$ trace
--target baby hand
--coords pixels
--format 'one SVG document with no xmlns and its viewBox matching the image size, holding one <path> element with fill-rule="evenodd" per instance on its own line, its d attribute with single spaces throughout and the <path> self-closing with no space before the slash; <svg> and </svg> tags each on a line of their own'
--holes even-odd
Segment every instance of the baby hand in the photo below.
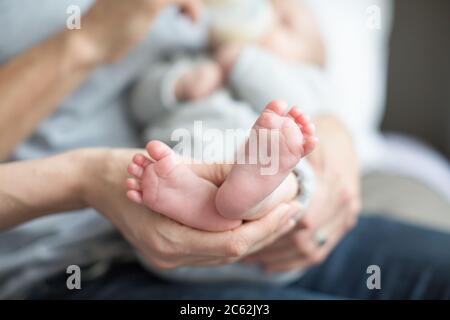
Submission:
<svg viewBox="0 0 450 320">
<path fill-rule="evenodd" d="M 224 79 L 222 70 L 218 63 L 211 61 L 204 62 L 196 66 L 181 76 L 176 85 L 175 90 L 176 97 L 180 101 L 193 101 L 205 98 L 209 96 L 223 85 Z"/>
<path fill-rule="evenodd" d="M 214 58 L 217 62 L 221 68 L 225 78 L 227 78 L 232 69 L 239 57 L 245 45 L 245 43 L 235 42 L 233 43 L 227 43 L 216 46 L 214 54 Z"/>
</svg>

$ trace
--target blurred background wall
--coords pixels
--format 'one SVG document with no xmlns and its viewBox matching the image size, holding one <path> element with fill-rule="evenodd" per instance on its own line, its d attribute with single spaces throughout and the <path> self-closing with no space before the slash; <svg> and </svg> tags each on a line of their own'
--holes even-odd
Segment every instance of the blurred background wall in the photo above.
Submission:
<svg viewBox="0 0 450 320">
<path fill-rule="evenodd" d="M 383 132 L 399 132 L 411 135 L 429 144 L 450 160 L 450 0 L 392 0 L 395 6 L 392 32 L 390 40 L 388 78 L 385 115 L 382 125 Z M 362 191 L 364 212 L 375 213 L 450 232 L 450 205 L 447 199 L 428 186 L 408 177 L 387 173 L 375 173 L 364 177 Z M 443 176 L 438 178 L 447 179 Z"/>
<path fill-rule="evenodd" d="M 399 131 L 411 134 L 430 144 L 450 159 L 450 0 L 396 0 L 394 22 L 390 46 L 388 85 L 385 116 L 382 127 L 384 131 Z"/>
</svg>

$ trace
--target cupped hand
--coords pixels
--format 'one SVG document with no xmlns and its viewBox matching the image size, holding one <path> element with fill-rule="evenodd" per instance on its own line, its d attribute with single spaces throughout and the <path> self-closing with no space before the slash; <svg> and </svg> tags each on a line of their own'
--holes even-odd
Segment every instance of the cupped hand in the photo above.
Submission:
<svg viewBox="0 0 450 320">
<path fill-rule="evenodd" d="M 322 262 L 356 222 L 358 213 L 360 209 L 359 172 L 357 158 L 350 138 L 342 124 L 332 117 L 325 116 L 319 118 L 316 122 L 318 129 L 317 133 L 320 139 L 316 150 L 308 157 L 316 174 L 316 187 L 311 203 L 304 216 L 299 222 L 295 229 L 269 246 L 247 258 L 246 262 L 262 264 L 269 271 L 287 271 L 303 269 Z"/>
<path fill-rule="evenodd" d="M 293 218 L 298 215 L 299 207 L 295 202 L 287 204 L 280 204 L 262 219 L 245 223 L 234 230 L 216 233 L 197 230 L 187 227 L 150 210 L 143 206 L 134 204 L 126 198 L 126 189 L 123 183 L 127 176 L 127 167 L 137 150 L 93 150 L 86 152 L 86 174 L 87 180 L 83 187 L 83 197 L 87 205 L 92 206 L 106 217 L 111 220 L 128 241 L 144 256 L 149 263 L 158 268 L 174 268 L 182 266 L 196 266 L 218 265 L 234 262 L 245 256 L 263 248 L 291 230 L 295 225 Z M 210 165 L 194 165 L 193 170 L 199 175 L 217 184 L 221 183 L 228 173 L 230 166 Z"/>
</svg>

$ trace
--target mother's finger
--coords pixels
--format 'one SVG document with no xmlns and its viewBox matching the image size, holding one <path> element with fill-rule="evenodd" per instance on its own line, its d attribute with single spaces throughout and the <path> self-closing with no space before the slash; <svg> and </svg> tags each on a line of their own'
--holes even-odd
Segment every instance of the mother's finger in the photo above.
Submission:
<svg viewBox="0 0 450 320">
<path fill-rule="evenodd" d="M 181 244 L 183 248 L 189 248 L 189 254 L 201 253 L 213 257 L 241 257 L 255 250 L 255 248 L 259 248 L 266 242 L 277 237 L 293 228 L 295 224 L 289 221 L 294 217 L 297 212 L 297 208 L 287 204 L 281 204 L 261 219 L 245 223 L 236 229 L 224 232 L 213 232 L 201 231 L 188 228 L 183 228 L 185 234 L 179 238 L 185 241 Z"/>
<path fill-rule="evenodd" d="M 299 235 L 296 235 L 299 243 L 303 243 L 303 252 L 297 256 L 293 255 L 284 259 L 275 260 L 271 263 L 267 263 L 265 268 L 270 272 L 274 272 L 289 271 L 309 267 L 321 263 L 329 254 L 333 250 L 337 244 L 346 233 L 347 229 L 347 214 L 339 212 L 332 221 L 320 229 L 326 234 L 327 240 L 323 246 L 319 246 L 313 238 L 311 232 L 299 231 Z M 309 248 L 306 251 L 304 248 Z"/>
<path fill-rule="evenodd" d="M 296 259 L 292 259 L 280 260 L 275 263 L 268 265 L 267 269 L 272 272 L 287 271 L 309 267 L 323 262 L 330 253 L 336 246 L 337 244 L 347 232 L 347 218 L 346 214 L 340 212 L 332 221 L 321 229 L 326 235 L 326 243 L 320 247 L 310 234 L 306 238 L 302 239 L 312 247 L 317 249 L 312 250 Z"/>
<path fill-rule="evenodd" d="M 289 239 L 283 241 L 284 247 L 279 247 L 275 249 L 271 247 L 267 249 L 257 253 L 247 261 L 256 261 L 265 264 L 266 266 L 274 264 L 283 264 L 295 260 L 304 259 L 309 255 L 313 254 L 319 248 L 317 244 L 313 239 L 311 230 L 302 230 L 291 234 Z"/>
<path fill-rule="evenodd" d="M 264 266 L 264 270 L 268 273 L 279 272 L 286 272 L 300 270 L 305 269 L 311 265 L 306 259 L 302 258 L 296 258 L 298 259 L 289 260 L 282 262 L 278 263 L 268 264 Z"/>
<path fill-rule="evenodd" d="M 283 236 L 287 234 L 294 229 L 303 210 L 301 205 L 297 201 L 293 201 L 289 204 L 288 215 L 288 220 L 284 222 L 281 222 L 279 227 L 275 229 L 272 233 L 267 235 L 265 238 L 263 234 L 260 234 L 259 241 L 255 241 L 251 247 L 247 254 L 251 254 L 260 250 L 274 243 L 278 239 Z M 266 222 L 270 224 L 270 221 Z"/>
<path fill-rule="evenodd" d="M 295 229 L 290 232 L 286 234 L 278 239 L 273 243 L 250 255 L 243 260 L 246 260 L 251 261 L 258 260 L 261 256 L 278 252 L 283 251 L 290 247 L 294 247 L 292 236 L 296 231 Z"/>
<path fill-rule="evenodd" d="M 258 253 L 250 258 L 245 260 L 245 262 L 252 263 L 267 265 L 280 261 L 284 261 L 296 259 L 302 257 L 296 249 L 292 242 L 291 244 L 282 249 L 277 251 L 273 251 L 262 253 Z"/>
</svg>

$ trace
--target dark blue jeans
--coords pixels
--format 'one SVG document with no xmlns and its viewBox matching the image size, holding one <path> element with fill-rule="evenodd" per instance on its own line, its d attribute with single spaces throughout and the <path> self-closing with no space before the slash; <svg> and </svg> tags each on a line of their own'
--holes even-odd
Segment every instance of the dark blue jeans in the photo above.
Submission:
<svg viewBox="0 0 450 320">
<path fill-rule="evenodd" d="M 46 286 L 40 286 L 30 298 L 106 299 L 343 299 L 351 298 L 364 299 L 450 299 L 450 234 L 443 233 L 382 218 L 370 218 L 362 217 L 358 224 L 342 241 L 322 264 L 312 268 L 299 280 L 286 286 L 252 286 L 241 284 L 213 285 L 183 284 L 162 280 L 140 267 L 139 263 L 115 264 L 109 271 L 97 279 L 83 282 L 82 290 L 69 291 L 65 289 L 66 274 L 49 280 Z M 366 273 L 368 265 L 378 265 L 381 270 L 381 289 L 368 290 L 367 279 L 370 275 Z"/>
</svg>

